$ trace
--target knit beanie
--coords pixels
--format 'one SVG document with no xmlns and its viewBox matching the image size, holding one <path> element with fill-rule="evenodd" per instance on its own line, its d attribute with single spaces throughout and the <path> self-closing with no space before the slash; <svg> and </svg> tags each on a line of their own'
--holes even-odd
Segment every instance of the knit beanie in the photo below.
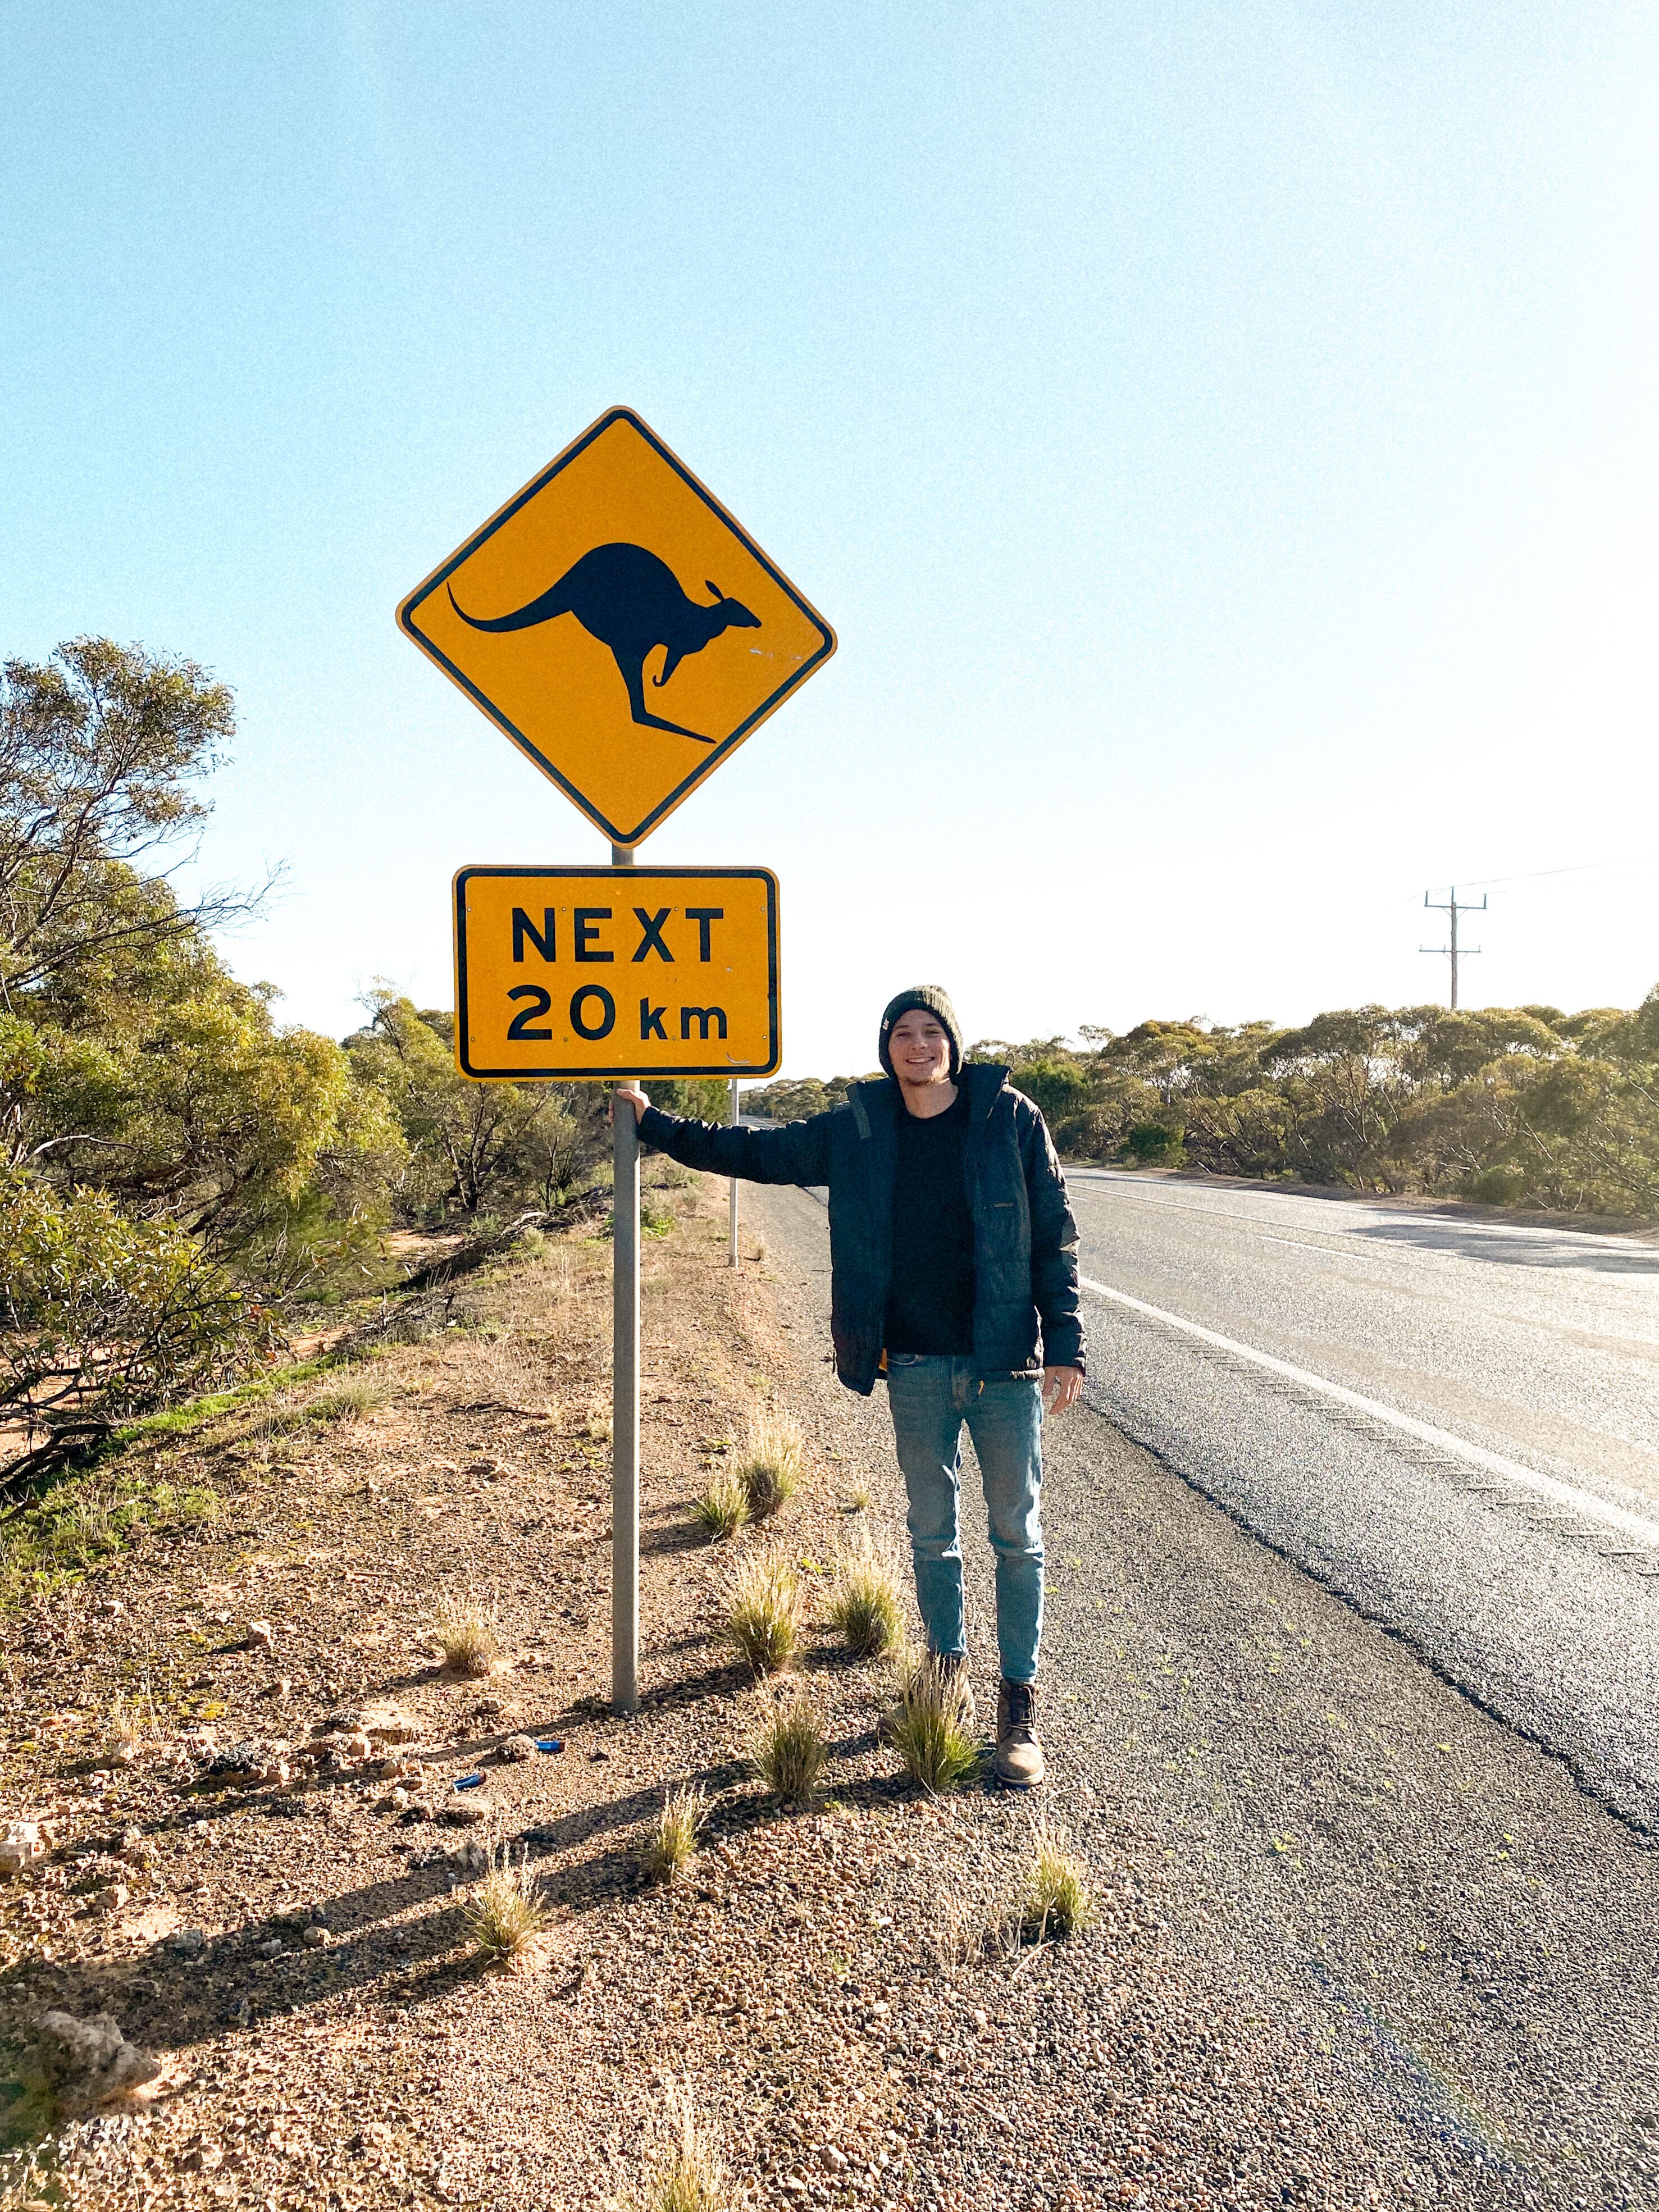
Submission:
<svg viewBox="0 0 1659 2212">
<path fill-rule="evenodd" d="M 963 1054 L 962 1030 L 949 994 L 941 986 L 922 985 L 900 992 L 887 1006 L 881 1018 L 878 1047 L 881 1066 L 890 1078 L 894 1074 L 889 1048 L 890 1034 L 896 1023 L 908 1011 L 919 1008 L 934 1016 L 945 1030 L 951 1043 L 950 1077 L 953 1081 L 961 1070 Z"/>
</svg>

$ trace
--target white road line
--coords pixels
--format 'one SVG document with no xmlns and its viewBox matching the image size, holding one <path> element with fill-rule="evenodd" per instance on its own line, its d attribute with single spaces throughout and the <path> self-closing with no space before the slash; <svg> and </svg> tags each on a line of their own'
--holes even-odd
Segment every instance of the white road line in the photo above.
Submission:
<svg viewBox="0 0 1659 2212">
<path fill-rule="evenodd" d="M 1474 1467 L 1571 1509 L 1575 1514 L 1639 1540 L 1645 1546 L 1659 1546 L 1659 1525 L 1584 1491 L 1465 1441 L 1461 1437 L 1243 1343 L 1093 1279 L 1081 1276 L 1081 1288 L 1251 1364 Z"/>
</svg>

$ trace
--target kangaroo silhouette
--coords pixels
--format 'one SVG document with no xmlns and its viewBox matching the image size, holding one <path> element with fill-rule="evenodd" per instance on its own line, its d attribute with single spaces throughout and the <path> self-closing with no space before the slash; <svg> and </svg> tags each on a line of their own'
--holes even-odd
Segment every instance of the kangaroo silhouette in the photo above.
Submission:
<svg viewBox="0 0 1659 2212">
<path fill-rule="evenodd" d="M 481 632 L 506 633 L 527 629 L 568 613 L 611 651 L 627 688 L 634 723 L 710 744 L 718 742 L 649 713 L 643 693 L 645 658 L 659 645 L 666 650 L 665 664 L 653 687 L 665 686 L 683 659 L 697 653 L 729 627 L 759 628 L 759 617 L 712 582 L 706 583 L 716 603 L 706 607 L 688 598 L 667 563 L 640 545 L 615 542 L 590 550 L 545 592 L 516 611 L 492 618 L 476 617 L 461 608 L 449 588 L 450 601 L 461 619 Z"/>
</svg>

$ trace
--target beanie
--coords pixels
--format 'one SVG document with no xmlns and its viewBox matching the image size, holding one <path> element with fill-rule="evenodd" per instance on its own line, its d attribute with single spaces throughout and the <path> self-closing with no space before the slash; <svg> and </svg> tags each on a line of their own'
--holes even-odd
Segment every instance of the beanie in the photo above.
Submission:
<svg viewBox="0 0 1659 2212">
<path fill-rule="evenodd" d="M 953 1080 L 960 1072 L 963 1058 L 962 1029 L 949 994 L 941 986 L 922 985 L 900 992 L 886 1006 L 880 1022 L 878 1048 L 881 1066 L 889 1077 L 894 1076 L 888 1044 L 893 1026 L 908 1010 L 920 1009 L 933 1014 L 945 1031 L 951 1043 L 950 1076 Z"/>
</svg>

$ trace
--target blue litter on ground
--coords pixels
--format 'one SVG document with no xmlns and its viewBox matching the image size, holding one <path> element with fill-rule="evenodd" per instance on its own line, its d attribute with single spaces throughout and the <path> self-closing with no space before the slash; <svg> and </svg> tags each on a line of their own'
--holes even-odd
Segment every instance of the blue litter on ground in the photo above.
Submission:
<svg viewBox="0 0 1659 2212">
<path fill-rule="evenodd" d="M 482 1786 L 484 1778 L 482 1772 L 474 1772 L 455 1778 L 453 1787 L 458 1791 L 468 1790 Z"/>
<path fill-rule="evenodd" d="M 564 1747 L 563 1740 L 554 1738 L 536 1740 L 536 1749 L 541 1753 L 556 1753 L 562 1751 Z"/>
</svg>

